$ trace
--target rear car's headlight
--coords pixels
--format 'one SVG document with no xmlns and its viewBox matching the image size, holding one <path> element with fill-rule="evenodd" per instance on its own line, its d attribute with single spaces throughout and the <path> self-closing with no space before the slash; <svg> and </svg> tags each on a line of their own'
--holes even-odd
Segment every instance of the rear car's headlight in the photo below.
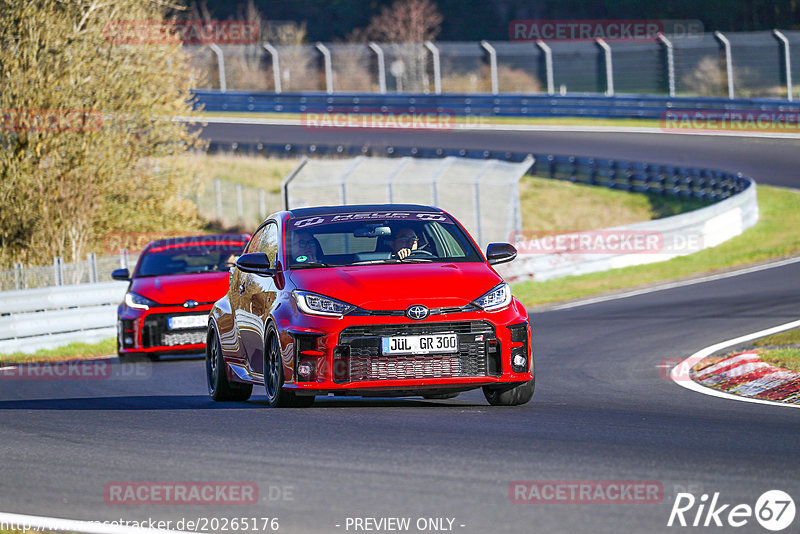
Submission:
<svg viewBox="0 0 800 534">
<path fill-rule="evenodd" d="M 512 296 L 510 288 L 508 284 L 503 282 L 486 293 L 472 303 L 486 311 L 498 310 L 507 306 L 511 303 Z"/>
<path fill-rule="evenodd" d="M 308 314 L 335 317 L 340 317 L 353 310 L 355 306 L 335 299 L 307 291 L 295 290 L 292 294 L 301 312 Z"/>
<path fill-rule="evenodd" d="M 137 309 L 145 310 L 149 309 L 149 307 L 158 305 L 159 304 L 152 300 L 132 292 L 127 292 L 124 298 L 125 304 L 129 307 Z"/>
</svg>

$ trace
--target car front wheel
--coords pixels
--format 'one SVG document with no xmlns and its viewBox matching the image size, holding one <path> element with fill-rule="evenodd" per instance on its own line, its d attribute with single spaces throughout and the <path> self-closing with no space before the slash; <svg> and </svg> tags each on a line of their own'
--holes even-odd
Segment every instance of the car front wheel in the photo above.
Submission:
<svg viewBox="0 0 800 534">
<path fill-rule="evenodd" d="M 267 399 L 271 407 L 310 407 L 314 402 L 315 396 L 298 396 L 291 392 L 283 389 L 284 381 L 283 365 L 277 331 L 271 325 L 267 331 L 264 354 L 264 379 Z"/>
</svg>

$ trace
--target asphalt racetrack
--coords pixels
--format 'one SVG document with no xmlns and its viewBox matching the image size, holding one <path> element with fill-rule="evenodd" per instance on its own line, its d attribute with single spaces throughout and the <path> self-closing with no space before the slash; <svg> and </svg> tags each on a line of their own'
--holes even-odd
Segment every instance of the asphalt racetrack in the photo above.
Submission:
<svg viewBox="0 0 800 534">
<path fill-rule="evenodd" d="M 477 390 L 443 402 L 414 399 L 319 399 L 312 409 L 267 409 L 263 388 L 247 403 L 215 404 L 207 397 L 202 360 L 175 359 L 125 368 L 114 362 L 112 377 L 104 380 L 0 380 L 0 511 L 91 520 L 279 517 L 279 532 L 366 532 L 352 528 L 352 518 L 410 517 L 413 533 L 419 518 L 447 518 L 437 532 L 490 533 L 730 531 L 734 529 L 666 527 L 677 492 L 718 495 L 719 504 L 754 506 L 762 492 L 780 488 L 800 502 L 799 410 L 703 396 L 666 380 L 665 362 L 679 360 L 708 345 L 797 319 L 800 299 L 800 262 L 748 274 L 567 309 L 533 314 L 537 388 L 532 403 L 514 408 L 491 408 Z M 741 171 L 763 182 L 797 187 L 798 141 L 677 136 L 449 132 L 433 140 L 429 134 L 351 133 L 346 140 L 474 148 L 497 148 L 681 163 Z M 119 481 L 252 481 L 259 487 L 259 503 L 241 506 L 117 505 L 106 502 L 104 487 Z M 656 504 L 512 504 L 509 484 L 518 481 L 653 481 L 664 489 Z M 239 135 L 253 141 L 314 141 L 301 127 L 241 127 Z M 209 125 L 205 135 L 223 142 L 236 133 L 232 125 Z M 753 517 L 736 532 L 765 532 Z M 799 519 L 785 532 L 797 532 Z M 685 517 L 693 521 L 697 505 Z"/>
</svg>

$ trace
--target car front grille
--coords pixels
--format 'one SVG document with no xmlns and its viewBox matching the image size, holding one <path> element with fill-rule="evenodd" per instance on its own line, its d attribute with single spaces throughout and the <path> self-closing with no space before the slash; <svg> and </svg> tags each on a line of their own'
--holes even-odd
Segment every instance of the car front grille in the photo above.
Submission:
<svg viewBox="0 0 800 534">
<path fill-rule="evenodd" d="M 168 329 L 167 322 L 169 317 L 193 315 L 194 316 L 207 316 L 209 312 L 188 313 L 154 314 L 145 317 L 142 329 L 142 348 L 163 347 L 172 347 L 182 345 L 188 345 L 206 343 L 207 328 L 203 327 L 197 328 Z"/>
<path fill-rule="evenodd" d="M 340 342 L 334 353 L 334 381 L 339 383 L 360 381 L 460 377 L 479 377 L 499 374 L 499 348 L 492 325 L 484 320 L 483 321 L 451 322 L 357 326 L 346 328 L 340 335 Z M 458 352 L 417 355 L 383 355 L 381 348 L 381 338 L 390 336 L 437 334 L 455 333 L 458 337 Z"/>
</svg>

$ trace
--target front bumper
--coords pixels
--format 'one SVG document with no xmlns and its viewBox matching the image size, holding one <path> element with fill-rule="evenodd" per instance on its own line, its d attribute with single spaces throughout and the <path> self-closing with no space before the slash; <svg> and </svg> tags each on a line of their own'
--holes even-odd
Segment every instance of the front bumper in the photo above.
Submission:
<svg viewBox="0 0 800 534">
<path fill-rule="evenodd" d="M 303 315 L 296 316 L 283 330 L 285 388 L 292 390 L 298 395 L 318 395 L 330 393 L 344 395 L 421 395 L 463 391 L 483 386 L 520 384 L 531 380 L 531 330 L 527 312 L 516 300 L 509 307 L 498 312 L 475 311 L 430 317 L 422 322 L 396 317 L 346 316 L 338 319 Z M 383 355 L 381 338 L 394 336 L 438 334 L 457 334 L 458 352 L 402 355 Z M 525 363 L 523 367 L 513 365 L 513 356 L 524 354 Z M 299 366 L 312 370 L 311 376 L 303 376 L 297 372 Z"/>
<path fill-rule="evenodd" d="M 208 304 L 200 305 L 192 309 L 188 309 L 181 306 L 159 306 L 144 310 L 130 308 L 123 304 L 118 313 L 117 329 L 119 354 L 179 354 L 200 353 L 205 351 L 206 343 L 208 315 L 212 305 Z M 202 317 L 202 326 L 183 328 L 171 328 L 169 322 L 170 317 L 192 317 L 199 324 Z"/>
</svg>

